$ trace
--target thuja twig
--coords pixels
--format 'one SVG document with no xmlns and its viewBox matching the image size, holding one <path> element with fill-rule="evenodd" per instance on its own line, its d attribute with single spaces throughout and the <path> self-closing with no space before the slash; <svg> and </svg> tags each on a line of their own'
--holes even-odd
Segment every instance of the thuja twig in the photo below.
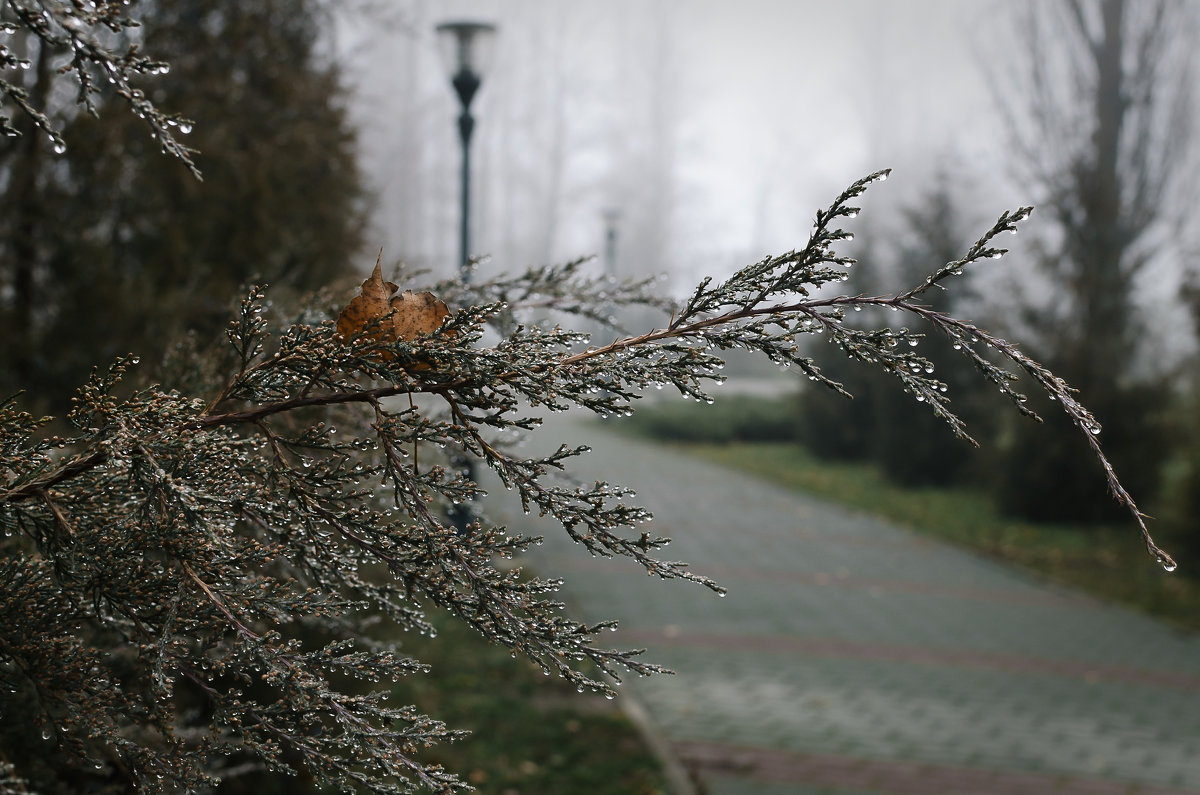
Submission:
<svg viewBox="0 0 1200 795">
<path fill-rule="evenodd" d="M 563 444 L 549 455 L 522 457 L 508 451 L 505 435 L 536 429 L 542 412 L 581 407 L 602 415 L 627 414 L 643 390 L 670 385 L 689 398 L 707 400 L 706 387 L 721 380 L 722 350 L 747 349 L 841 392 L 801 343 L 819 335 L 853 358 L 887 371 L 963 438 L 971 439 L 909 328 L 856 329 L 843 322 L 848 311 L 878 306 L 927 323 L 1028 416 L 1036 417 L 1014 385 L 1022 372 L 1059 404 L 1088 441 L 1117 500 L 1131 512 L 1152 555 L 1169 571 L 1175 562 L 1153 542 L 1143 515 L 1118 478 L 1095 436 L 1100 427 L 1067 384 L 1006 340 L 921 303 L 926 294 L 977 262 L 1004 255 L 993 238 L 1016 229 L 1029 209 L 1006 213 L 959 260 L 939 266 L 921 283 L 891 295 L 832 295 L 855 261 L 835 249 L 851 235 L 838 224 L 858 214 L 851 202 L 887 171 L 857 181 L 817 216 L 805 247 L 750 264 L 722 281 L 705 280 L 671 312 L 665 326 L 589 346 L 585 335 L 524 318 L 529 306 L 597 317 L 593 303 L 654 305 L 651 283 L 615 285 L 583 277 L 578 265 L 471 283 L 471 303 L 407 339 L 381 334 L 384 318 L 366 319 L 360 330 L 339 334 L 334 322 L 295 325 L 268 334 L 261 289 L 252 290 L 228 331 L 237 370 L 207 401 L 152 387 L 121 400 L 113 395 L 127 360 L 85 384 L 69 419 L 78 432 L 66 440 L 38 440 L 39 421 L 0 401 L 0 540 L 14 552 L 0 561 L 19 634 L 77 639 L 76 616 L 94 619 L 100 641 L 68 673 L 31 688 L 47 700 L 92 698 L 85 707 L 107 716 L 74 733 L 132 751 L 122 762 L 133 777 L 166 766 L 168 729 L 183 720 L 161 696 L 171 688 L 162 667 L 169 659 L 209 700 L 214 730 L 201 729 L 203 754 L 249 754 L 282 767 L 281 745 L 302 756 L 324 786 L 350 783 L 381 792 L 411 792 L 410 780 L 447 791 L 462 787 L 456 779 L 415 759 L 419 745 L 458 736 L 431 719 L 336 691 L 322 671 L 347 672 L 374 681 L 411 671 L 388 650 L 350 651 L 349 640 L 364 637 L 363 615 L 378 612 L 406 630 L 433 632 L 423 613 L 429 603 L 443 607 L 487 638 L 582 686 L 613 693 L 611 683 L 579 669 L 590 660 L 608 677 L 662 672 L 632 651 L 603 648 L 596 638 L 616 622 L 587 625 L 566 617 L 550 597 L 562 584 L 501 566 L 537 540 L 492 523 L 481 511 L 467 528 L 452 528 L 444 517 L 454 502 L 481 497 L 480 485 L 437 462 L 443 445 L 478 458 L 520 497 L 522 508 L 549 516 L 592 554 L 629 556 L 653 575 L 721 588 L 681 564 L 654 557 L 670 541 L 638 529 L 650 513 L 630 503 L 631 490 L 604 482 L 564 485 L 560 477 L 587 447 Z M 87 687 L 110 652 L 157 646 L 159 654 L 124 660 L 122 696 L 151 728 L 131 739 L 125 717 Z M 342 639 L 309 652 L 272 626 L 313 619 Z M 241 684 L 268 683 L 270 699 L 213 687 L 218 674 Z M 202 759 L 174 783 L 201 789 Z M 37 680 L 41 664 L 31 658 L 13 663 L 24 677 Z M 170 754 L 191 753 L 173 738 Z M 406 452 L 421 447 L 423 467 Z M 484 342 L 489 323 L 497 341 Z"/>
</svg>

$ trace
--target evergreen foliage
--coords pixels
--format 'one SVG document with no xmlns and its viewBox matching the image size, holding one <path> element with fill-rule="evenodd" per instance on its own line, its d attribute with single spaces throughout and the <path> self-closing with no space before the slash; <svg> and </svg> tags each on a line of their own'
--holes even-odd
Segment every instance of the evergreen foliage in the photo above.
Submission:
<svg viewBox="0 0 1200 795">
<path fill-rule="evenodd" d="M 822 370 L 826 377 L 842 385 L 851 396 L 814 384 L 802 389 L 798 402 L 798 438 L 809 452 L 824 460 L 839 461 L 864 461 L 873 458 L 878 453 L 878 400 L 896 399 L 899 388 L 897 383 L 884 372 L 847 357 L 836 357 L 825 363 Z M 850 273 L 850 280 L 846 283 L 847 291 L 857 294 L 872 294 L 881 288 L 874 249 L 870 244 L 874 234 L 869 227 L 859 238 L 866 246 L 860 261 Z M 866 329 L 873 320 L 884 321 L 877 311 L 869 310 L 864 318 L 861 310 L 847 321 Z M 953 435 L 943 426 L 941 432 L 954 440 Z"/>
<path fill-rule="evenodd" d="M 823 335 L 852 357 L 884 369 L 956 432 L 967 436 L 908 328 L 853 329 L 842 321 L 853 307 L 893 309 L 926 322 L 1028 415 L 1011 374 L 983 354 L 990 350 L 1024 372 L 1063 407 L 1106 467 L 1091 417 L 1064 383 L 1002 339 L 926 305 L 924 296 L 967 266 L 1002 255 L 992 240 L 1028 216 L 1028 208 L 1005 214 L 968 252 L 897 295 L 821 297 L 820 288 L 842 282 L 853 260 L 836 252 L 855 199 L 885 171 L 856 182 L 819 215 L 806 247 L 750 265 L 723 282 L 703 281 L 659 329 L 580 349 L 583 335 L 526 319 L 527 307 L 562 309 L 655 302 L 650 282 L 616 285 L 582 276 L 577 263 L 486 282 L 435 287 L 456 310 L 426 337 L 387 340 L 370 327 L 347 340 L 338 335 L 331 312 L 313 313 L 283 328 L 270 327 L 261 288 L 251 290 L 228 329 L 224 381 L 210 356 L 211 376 L 193 372 L 188 393 L 157 386 L 118 396 L 128 359 L 98 371 L 75 399 L 69 436 L 44 438 L 38 421 L 9 400 L 0 411 L 0 505 L 5 593 L 0 609 L 0 708 L 8 726 L 0 752 L 34 791 L 200 791 L 257 764 L 285 773 L 302 770 L 319 784 L 386 792 L 462 789 L 452 773 L 421 762 L 420 748 L 460 736 L 434 719 L 342 684 L 351 677 L 378 683 L 420 673 L 423 665 L 370 638 L 369 624 L 381 618 L 406 631 L 432 632 L 425 607 L 442 607 L 484 636 L 577 685 L 611 694 L 622 676 L 663 671 L 633 651 L 608 648 L 598 638 L 616 622 L 586 625 L 566 617 L 553 597 L 560 580 L 526 578 L 508 564 L 537 540 L 488 520 L 481 486 L 446 465 L 443 448 L 474 458 L 530 509 L 552 517 L 591 555 L 630 557 L 659 578 L 691 580 L 720 593 L 720 585 L 656 554 L 669 542 L 643 528 L 650 517 L 620 484 L 573 482 L 561 476 L 586 449 L 565 444 L 546 456 L 523 457 L 512 446 L 513 434 L 537 429 L 540 413 L 578 407 L 607 417 L 629 414 L 640 391 L 662 383 L 695 400 L 707 401 L 706 386 L 721 379 L 718 350 L 747 348 L 836 388 L 797 342 L 806 335 Z M 483 508 L 463 533 L 445 520 L 454 505 L 469 500 Z M 1109 484 L 1145 532 L 1137 507 L 1108 468 Z M 1150 550 L 1170 569 L 1175 564 L 1144 535 Z"/>
<path fill-rule="evenodd" d="M 0 70 L 31 71 L 39 76 L 31 88 L 20 79 L 0 77 L 0 91 L 36 129 L 49 137 L 56 152 L 65 153 L 67 146 L 58 123 L 51 118 L 50 95 L 45 77 L 53 54 L 65 54 L 61 65 L 55 64 L 56 74 L 72 76 L 77 88 L 76 103 L 93 116 L 98 114 L 98 96 L 109 86 L 146 126 L 151 137 L 161 145 L 162 151 L 179 159 L 197 176 L 201 175 L 191 157 L 194 150 L 175 139 L 175 128 L 190 123 L 180 115 L 166 113 L 137 85 L 141 76 L 166 74 L 170 68 L 168 62 L 146 56 L 129 32 L 141 24 L 129 14 L 128 0 L 95 0 L 91 2 L 32 2 L 28 0 L 6 0 L 0 8 L 0 36 L 22 35 L 20 44 L 0 44 Z M 7 113 L 0 113 L 0 133 L 13 138 L 29 133 Z"/>
<path fill-rule="evenodd" d="M 874 416 L 878 426 L 874 448 L 876 457 L 889 479 L 898 484 L 914 486 L 960 483 L 969 480 L 974 471 L 973 451 L 946 434 L 932 414 L 910 401 L 895 400 L 877 387 L 873 396 Z M 901 227 L 894 278 L 902 284 L 919 279 L 928 262 L 954 261 L 961 245 L 964 223 L 948 174 L 942 172 L 927 192 L 900 214 Z M 945 346 L 934 346 L 925 354 L 938 376 L 946 385 L 959 414 L 979 438 L 989 438 L 993 431 L 995 413 L 984 386 L 967 371 L 956 366 L 954 350 Z M 928 298 L 928 305 L 937 311 L 952 313 L 977 296 L 971 276 L 967 276 L 952 291 L 940 291 Z"/>
<path fill-rule="evenodd" d="M 139 45 L 170 61 L 171 69 L 140 81 L 147 102 L 185 105 L 191 120 L 170 128 L 201 151 L 190 153 L 191 163 L 204 169 L 203 183 L 159 153 L 159 142 L 146 134 L 144 119 L 118 111 L 120 99 L 106 82 L 89 96 L 102 115 L 60 112 L 65 154 L 52 155 L 42 135 L 19 141 L 0 157 L 0 175 L 31 171 L 26 186 L 7 182 L 0 200 L 1 314 L 4 330 L 15 342 L 1 356 L 0 393 L 24 388 L 43 401 L 41 410 L 65 411 L 66 398 L 96 364 L 133 351 L 151 362 L 188 329 L 207 340 L 226 323 L 228 299 L 250 281 L 270 281 L 278 301 L 327 285 L 347 272 L 349 259 L 360 246 L 363 212 L 354 138 L 343 107 L 338 71 L 321 53 L 327 12 L 320 0 L 291 0 L 285 3 L 245 3 L 232 0 L 180 0 L 139 4 Z M 49 47 L 42 49 L 53 66 L 67 56 Z M 104 329 L 103 334 L 81 333 L 80 329 Z"/>
<path fill-rule="evenodd" d="M 461 733 L 371 688 L 427 669 L 371 632 L 380 621 L 404 632 L 433 633 L 427 609 L 440 607 L 484 637 L 577 686 L 613 694 L 622 676 L 661 673 L 635 651 L 608 648 L 599 639 L 615 622 L 586 625 L 565 616 L 554 596 L 561 581 L 527 577 L 512 563 L 537 539 L 489 520 L 482 487 L 447 463 L 449 456 L 473 458 L 530 510 L 549 516 L 592 555 L 632 557 L 652 576 L 693 581 L 721 594 L 721 586 L 658 554 L 669 541 L 644 528 L 651 517 L 618 484 L 573 482 L 568 468 L 587 448 L 565 444 L 545 455 L 524 456 L 513 443 L 516 435 L 538 429 L 541 413 L 578 408 L 609 417 L 627 415 L 642 390 L 664 384 L 701 403 L 720 374 L 722 350 L 747 349 L 841 391 L 799 344 L 809 334 L 829 340 L 849 357 L 885 371 L 961 437 L 967 434 L 909 327 L 853 328 L 844 322 L 847 310 L 885 309 L 922 322 L 1029 416 L 1032 412 L 1014 385 L 1018 370 L 1056 401 L 1099 461 L 1115 496 L 1132 514 L 1151 553 L 1169 570 L 1175 563 L 1152 542 L 1139 511 L 1098 447 L 1096 422 L 1065 383 L 1006 341 L 931 306 L 928 299 L 965 268 L 1003 254 L 993 240 L 1028 217 L 1028 208 L 1005 214 L 966 252 L 900 293 L 850 296 L 823 289 L 844 282 L 853 260 L 837 251 L 857 198 L 887 171 L 857 181 L 818 215 L 805 247 L 754 263 L 721 282 L 705 280 L 656 329 L 589 346 L 584 335 L 531 318 L 550 309 L 593 319 L 627 304 L 662 305 L 650 282 L 617 284 L 584 276 L 578 262 L 484 282 L 434 286 L 453 311 L 430 333 L 408 339 L 382 334 L 386 315 L 347 338 L 336 331 L 336 305 L 312 308 L 290 323 L 273 318 L 263 288 L 250 288 L 217 350 L 181 347 L 158 386 L 126 387 L 133 357 L 97 369 L 76 396 L 60 436 L 9 397 L 0 407 L 0 793 L 200 792 L 261 769 L 302 776 L 319 787 L 387 793 L 466 790 L 456 775 L 422 759 L 427 745 L 457 740 Z M 470 501 L 480 509 L 464 529 L 446 521 L 456 505 Z M 19 17 L 41 37 L 39 18 Z"/>
<path fill-rule="evenodd" d="M 971 472 L 971 447 L 961 444 L 932 413 L 916 402 L 895 399 L 896 383 L 884 372 L 847 359 L 826 364 L 825 374 L 843 383 L 855 396 L 851 402 L 828 390 L 810 388 L 802 394 L 800 420 L 805 446 L 819 457 L 837 460 L 876 460 L 891 481 L 904 485 L 943 485 L 967 480 Z M 850 290 L 864 294 L 878 291 L 889 283 L 910 283 L 921 279 L 931 262 L 955 261 L 963 238 L 961 212 L 948 174 L 942 171 L 924 193 L 900 211 L 898 229 L 886 233 L 872 232 L 848 283 Z M 957 354 L 948 346 L 930 346 L 923 353 L 969 426 L 991 437 L 992 411 L 979 382 L 970 372 L 956 366 Z M 970 274 L 956 283 L 954 291 L 936 291 L 927 297 L 928 307 L 947 314 L 975 295 Z M 884 321 L 882 314 L 870 311 L 852 316 L 847 322 L 864 329 Z M 882 235 L 892 242 L 892 252 L 873 242 Z"/>
</svg>

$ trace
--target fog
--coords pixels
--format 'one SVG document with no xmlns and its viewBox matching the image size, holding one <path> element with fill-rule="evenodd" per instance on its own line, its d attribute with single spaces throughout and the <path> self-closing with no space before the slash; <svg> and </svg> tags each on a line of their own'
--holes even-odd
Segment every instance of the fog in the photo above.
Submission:
<svg viewBox="0 0 1200 795">
<path fill-rule="evenodd" d="M 1162 393 L 1186 391 L 1193 324 L 1177 295 L 1194 237 L 1178 195 L 1155 207 L 1138 245 L 1123 250 L 1108 233 L 1129 221 L 1092 213 L 1100 171 L 1101 105 L 1124 89 L 1074 95 L 1100 68 L 1099 4 L 1079 6 L 1085 37 L 1065 6 L 978 1 L 552 0 L 412 0 L 346 23 L 341 35 L 367 172 L 376 192 L 373 233 L 393 258 L 449 276 L 457 266 L 459 107 L 435 47 L 435 24 L 465 18 L 497 24 L 496 48 L 475 104 L 473 253 L 486 256 L 485 274 L 602 253 L 608 216 L 616 219 L 616 271 L 621 277 L 666 273 L 671 291 L 805 244 L 813 214 L 857 178 L 889 166 L 896 177 L 870 189 L 855 229 L 868 228 L 895 272 L 903 246 L 903 213 L 943 178 L 952 202 L 924 207 L 926 228 L 951 229 L 965 250 L 1004 210 L 1037 203 L 1054 189 L 1078 200 L 1035 215 L 1003 264 L 981 263 L 969 315 L 1006 336 L 1067 349 L 1091 379 L 1084 395 L 1116 395 L 1101 418 L 1106 449 L 1149 450 L 1161 426 L 1125 385 L 1144 378 Z M 554 526 L 532 567 L 570 573 L 565 597 L 590 620 L 618 616 L 626 637 L 681 673 L 633 686 L 684 761 L 719 792 L 760 791 L 725 779 L 752 770 L 781 785 L 770 792 L 843 790 L 971 792 L 1116 791 L 1116 784 L 1200 787 L 1195 742 L 1200 649 L 1194 636 L 1028 576 L 1027 572 L 868 518 L 888 498 L 869 484 L 850 511 L 694 460 L 706 454 L 629 441 L 608 426 L 554 423 L 541 436 L 553 445 L 579 435 L 595 443 L 584 478 L 621 475 L 679 542 L 671 551 L 731 587 L 719 606 L 606 560 L 587 563 Z M 1085 457 L 1047 439 L 1021 449 L 1017 427 L 1000 419 L 986 440 L 1009 455 L 956 481 L 997 501 L 1037 494 L 1048 504 L 1068 502 L 1065 471 Z M 842 454 L 846 438 L 868 450 L 893 437 L 892 470 L 914 471 L 926 438 L 917 422 L 867 402 L 864 414 L 822 414 L 804 391 L 809 446 L 827 427 L 858 431 L 830 442 Z M 1126 126 L 1117 170 L 1137 173 L 1108 205 L 1126 205 L 1131 184 L 1191 168 L 1195 161 L 1154 160 L 1177 130 L 1160 103 Z M 1167 483 L 1170 466 L 1200 466 L 1177 438 L 1124 471 Z M 1015 8 L 1057 9 L 1075 44 L 1018 32 Z M 1100 596 L 1113 596 L 1142 559 L 1096 574 Z M 990 553 L 1028 562 L 1023 542 L 973 540 Z M 1042 145 L 1061 156 L 1051 176 L 1029 177 Z M 1160 54 L 1149 85 L 1166 87 L 1180 62 Z M 801 378 L 756 383 L 793 401 Z M 940 510 L 969 528 L 972 510 L 958 505 Z M 1040 272 L 1027 240 L 1049 241 Z M 1019 137 L 1008 132 L 1023 123 L 1055 134 Z M 1074 234 L 1098 245 L 1055 249 Z M 1115 296 L 1118 311 L 1102 316 L 1092 310 Z M 1049 66 L 1030 81 L 1036 50 Z M 958 256 L 941 248 L 929 271 Z M 1082 235 L 1065 215 L 1095 222 Z M 1123 262 L 1102 264 L 1110 251 L 1123 251 Z M 780 461 L 770 476 L 800 468 Z M 1185 107 L 1190 85 L 1172 96 Z M 1061 89 L 1069 102 L 1045 101 Z"/>
<path fill-rule="evenodd" d="M 1008 21 L 993 3 L 940 0 L 901 4 L 879 0 L 840 3 L 694 0 L 687 2 L 466 2 L 408 2 L 350 22 L 343 31 L 342 47 L 353 55 L 347 78 L 354 88 L 367 170 L 378 196 L 374 218 L 378 236 L 392 255 L 437 268 L 451 267 L 456 257 L 458 140 L 455 124 L 458 106 L 437 51 L 433 27 L 440 21 L 470 18 L 497 24 L 494 56 L 475 104 L 473 252 L 493 257 L 489 267 L 505 270 L 601 252 L 604 209 L 618 208 L 621 273 L 666 272 L 682 287 L 702 274 L 719 274 L 760 256 L 802 245 L 813 213 L 852 181 L 875 169 L 892 166 L 900 177 L 868 200 L 869 206 L 886 206 L 917 189 L 939 165 L 956 171 L 963 190 L 987 195 L 980 217 L 992 217 L 1009 204 L 1030 200 L 1008 183 L 1002 156 L 1004 142 L 982 61 L 1002 57 Z"/>
</svg>

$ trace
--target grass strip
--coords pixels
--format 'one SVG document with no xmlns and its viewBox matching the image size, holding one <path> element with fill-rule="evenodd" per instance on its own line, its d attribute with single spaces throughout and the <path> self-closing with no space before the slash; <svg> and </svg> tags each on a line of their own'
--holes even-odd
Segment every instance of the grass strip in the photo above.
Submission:
<svg viewBox="0 0 1200 795">
<path fill-rule="evenodd" d="M 435 639 L 405 636 L 402 651 L 433 666 L 429 675 L 407 677 L 392 688 L 391 703 L 410 704 L 456 728 L 470 730 L 473 735 L 462 742 L 435 747 L 422 757 L 460 773 L 481 792 L 526 795 L 585 793 L 597 795 L 664 795 L 669 791 L 659 763 L 616 702 L 592 693 L 579 694 L 563 680 L 546 676 L 528 660 L 511 658 L 508 649 L 488 643 L 459 621 L 431 611 L 430 617 L 440 631 Z"/>
</svg>

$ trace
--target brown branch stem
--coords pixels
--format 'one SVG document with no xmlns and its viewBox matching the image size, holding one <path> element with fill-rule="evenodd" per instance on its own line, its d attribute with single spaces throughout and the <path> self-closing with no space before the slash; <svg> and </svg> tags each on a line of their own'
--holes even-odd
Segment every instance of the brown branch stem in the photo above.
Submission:
<svg viewBox="0 0 1200 795">
<path fill-rule="evenodd" d="M 101 449 L 75 459 L 50 472 L 40 476 L 19 487 L 0 493 L 0 504 L 25 500 L 39 495 L 59 483 L 95 468 L 108 460 L 108 451 Z"/>
<path fill-rule="evenodd" d="M 258 640 L 262 637 L 248 627 L 229 610 L 223 602 L 195 572 L 186 561 L 180 560 L 181 566 L 191 579 L 198 585 L 208 598 L 218 609 L 235 627 L 238 631 L 254 640 Z"/>
</svg>

